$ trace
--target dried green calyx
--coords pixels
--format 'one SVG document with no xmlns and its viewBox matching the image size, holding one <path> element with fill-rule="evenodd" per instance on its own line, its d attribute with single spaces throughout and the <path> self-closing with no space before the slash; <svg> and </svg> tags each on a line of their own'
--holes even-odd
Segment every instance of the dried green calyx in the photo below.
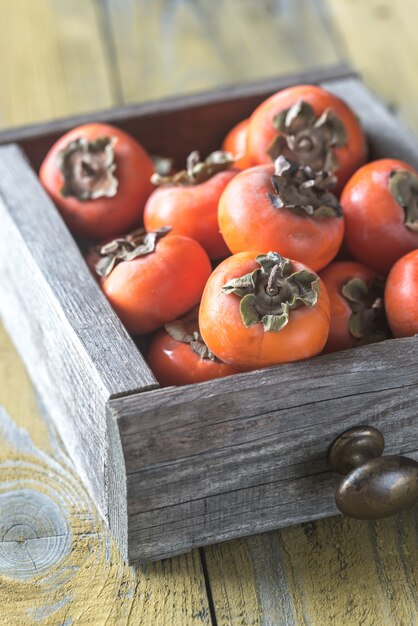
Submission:
<svg viewBox="0 0 418 626">
<path fill-rule="evenodd" d="M 209 349 L 203 340 L 198 329 L 198 307 L 195 307 L 190 313 L 178 320 L 166 323 L 164 327 L 167 333 L 175 340 L 189 345 L 190 347 L 200 358 L 218 362 L 219 360 Z M 187 331 L 190 326 L 191 322 L 196 329 L 192 332 Z"/>
<path fill-rule="evenodd" d="M 383 296 L 384 292 L 384 281 L 380 278 L 375 278 L 367 283 L 358 277 L 353 277 L 342 287 L 341 292 L 348 302 L 352 312 L 348 325 L 349 331 L 352 336 L 357 339 L 360 345 L 365 345 L 371 343 L 375 343 L 387 339 L 390 335 L 389 327 L 386 320 L 385 313 Z"/>
<path fill-rule="evenodd" d="M 134 231 L 123 237 L 114 240 L 98 248 L 97 252 L 101 257 L 95 266 L 96 271 L 99 276 L 104 277 L 108 276 L 119 262 L 125 261 L 129 261 L 154 252 L 157 242 L 163 237 L 170 232 L 171 227 L 164 227 L 148 233 L 142 228 Z"/>
<path fill-rule="evenodd" d="M 286 208 L 302 215 L 320 218 L 329 217 L 341 217 L 342 213 L 340 204 L 337 197 L 329 190 L 336 185 L 336 177 L 329 172 L 323 171 L 316 172 L 309 166 L 301 166 L 288 160 L 282 155 L 275 160 L 275 173 L 272 177 L 272 183 L 276 194 L 268 194 L 273 206 L 278 209 Z"/>
<path fill-rule="evenodd" d="M 334 149 L 346 145 L 348 141 L 347 131 L 343 123 L 330 109 L 326 109 L 318 118 L 311 105 L 303 100 L 299 100 L 294 105 L 275 116 L 273 120 L 273 125 L 280 133 L 267 150 L 274 161 L 280 154 L 294 161 L 303 166 L 308 166 L 317 171 L 325 171 L 334 172 L 339 168 L 339 162 Z"/>
<path fill-rule="evenodd" d="M 114 146 L 117 138 L 105 136 L 89 142 L 84 136 L 70 142 L 64 150 L 58 154 L 58 168 L 64 176 L 64 185 L 60 192 L 64 197 L 73 196 L 82 201 L 91 200 L 103 197 L 115 197 L 118 187 L 118 181 L 114 174 L 116 167 L 114 159 Z"/>
<path fill-rule="evenodd" d="M 164 176 L 156 172 L 151 176 L 151 182 L 157 186 L 166 184 L 190 186 L 202 183 L 209 179 L 216 174 L 229 168 L 235 163 L 236 157 L 228 152 L 219 150 L 213 152 L 203 161 L 200 160 L 200 155 L 198 151 L 194 151 L 188 156 L 186 164 L 186 169 L 180 171 L 173 175 Z"/>
<path fill-rule="evenodd" d="M 405 210 L 405 226 L 414 232 L 418 232 L 418 176 L 412 172 L 404 170 L 393 170 L 389 177 L 389 189 L 396 202 Z"/>
<path fill-rule="evenodd" d="M 292 273 L 290 260 L 275 252 L 257 256 L 255 260 L 259 263 L 260 267 L 254 271 L 241 277 L 233 279 L 222 287 L 222 291 L 227 294 L 235 294 L 242 298 L 240 304 L 240 311 L 242 320 L 245 326 L 249 327 L 255 324 L 262 323 L 265 331 L 277 332 L 288 324 L 290 312 L 294 309 L 304 305 L 310 308 L 316 305 L 318 299 L 320 286 L 319 277 L 313 272 L 306 270 L 302 270 Z"/>
</svg>

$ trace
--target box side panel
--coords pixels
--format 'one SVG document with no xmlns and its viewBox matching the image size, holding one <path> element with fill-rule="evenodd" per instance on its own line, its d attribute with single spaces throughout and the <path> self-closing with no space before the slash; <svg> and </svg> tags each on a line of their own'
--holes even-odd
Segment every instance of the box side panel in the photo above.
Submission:
<svg viewBox="0 0 418 626">
<path fill-rule="evenodd" d="M 394 158 L 406 161 L 418 169 L 418 147 L 416 139 L 372 92 L 356 77 L 348 78 L 323 83 L 323 86 L 331 91 L 344 100 L 355 111 L 367 133 L 370 146 L 370 160 L 384 158 Z"/>
<path fill-rule="evenodd" d="M 54 303 L 51 295 L 45 288 L 44 279 L 9 216 L 2 200 L 0 198 L 0 216 L 3 242 L 7 240 L 8 249 L 0 245 L 0 310 L 3 322 L 18 350 L 35 385 L 42 404 L 53 419 L 70 454 L 83 478 L 89 486 L 92 496 L 103 516 L 106 512 L 106 495 L 104 489 L 105 463 L 106 457 L 105 432 L 103 426 L 103 410 L 106 399 L 106 390 L 97 377 L 91 375 L 91 364 L 73 334 L 73 330 Z M 81 399 L 81 393 L 87 394 L 85 398 Z"/>
<path fill-rule="evenodd" d="M 199 149 L 203 155 L 219 148 L 223 139 L 233 125 L 250 115 L 255 108 L 269 95 L 285 87 L 300 83 L 313 83 L 353 75 L 352 71 L 344 65 L 290 75 L 286 75 L 207 92 L 110 110 L 9 131 L 0 132 L 0 143 L 18 142 L 23 148 L 30 159 L 33 166 L 37 169 L 51 146 L 64 132 L 81 124 L 94 121 L 114 124 L 136 137 L 151 154 L 161 154 L 175 159 L 178 166 L 184 167 L 185 158 L 192 150 Z"/>
<path fill-rule="evenodd" d="M 40 186 L 34 173 L 16 146 L 0 148 L 0 220 L 1 226 L 0 249 L 0 314 L 26 365 L 45 406 L 58 426 L 61 436 L 102 514 L 107 516 L 108 500 L 108 474 L 113 471 L 109 464 L 105 406 L 109 397 L 157 386 L 154 377 L 93 279 L 76 245 L 53 205 Z"/>
<path fill-rule="evenodd" d="M 357 349 L 296 364 L 287 365 L 184 388 L 180 391 L 174 388 L 113 400 L 111 406 L 117 415 L 128 478 L 129 555 L 132 561 L 158 558 L 199 545 L 333 514 L 336 510 L 333 495 L 339 478 L 328 470 L 326 456 L 328 447 L 339 434 L 349 427 L 366 423 L 381 429 L 385 436 L 387 453 L 414 453 L 418 448 L 418 374 L 416 368 L 418 357 L 418 339 L 410 338 Z"/>
</svg>

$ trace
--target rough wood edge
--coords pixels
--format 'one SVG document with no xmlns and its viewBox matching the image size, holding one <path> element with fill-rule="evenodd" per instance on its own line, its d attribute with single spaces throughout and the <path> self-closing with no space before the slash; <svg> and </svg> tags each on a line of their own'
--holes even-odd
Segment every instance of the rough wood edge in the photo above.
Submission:
<svg viewBox="0 0 418 626">
<path fill-rule="evenodd" d="M 292 393 L 300 384 L 299 380 L 307 380 L 314 372 L 316 380 L 321 371 L 342 369 L 346 376 L 346 370 L 363 372 L 365 362 L 370 362 L 375 354 L 376 368 L 371 373 L 380 372 L 377 362 L 384 363 L 386 359 L 392 360 L 393 351 L 392 346 L 402 346 L 404 350 L 413 350 L 418 344 L 418 335 L 410 338 L 390 339 L 379 343 L 316 357 L 298 362 L 290 363 L 252 371 L 183 387 L 168 387 L 110 400 L 109 404 L 116 412 L 120 426 L 126 433 L 130 432 L 129 424 L 132 423 L 135 432 L 142 423 L 137 419 L 139 414 L 144 415 L 149 412 L 168 407 L 177 413 L 175 420 L 188 422 L 189 415 L 182 416 L 182 410 L 190 407 L 194 411 L 191 401 L 194 397 L 200 402 L 209 402 L 222 393 L 226 396 L 234 391 L 238 393 L 253 389 L 262 381 L 262 388 L 275 385 L 279 377 L 281 382 L 291 386 L 288 392 Z M 323 391 L 318 386 L 315 390 L 315 398 L 319 400 Z M 170 415 L 165 415 L 166 424 Z M 147 429 L 151 426 L 147 423 Z"/>
<path fill-rule="evenodd" d="M 5 319 L 7 329 L 16 344 L 34 382 L 39 384 L 41 398 L 55 422 L 102 516 L 109 517 L 111 525 L 121 544 L 126 544 L 126 511 L 118 505 L 109 507 L 109 501 L 121 487 L 114 487 L 114 471 L 111 466 L 119 460 L 106 433 L 109 426 L 105 412 L 107 399 L 158 386 L 151 371 L 92 277 L 76 245 L 51 201 L 40 185 L 34 172 L 17 145 L 0 147 L 0 207 L 3 217 L 3 232 L 9 233 L 0 242 L 0 255 L 3 265 L 0 269 L 0 310 Z M 36 322 L 30 323 L 31 316 L 37 304 L 41 311 Z M 52 247 L 57 245 L 61 256 L 57 261 Z M 123 475 L 123 465 L 118 465 L 117 477 Z M 77 411 L 77 419 L 71 419 L 71 411 Z"/>
<path fill-rule="evenodd" d="M 20 143 L 26 140 L 32 141 L 50 134 L 63 133 L 75 126 L 93 121 L 97 122 L 114 123 L 132 117 L 152 115 L 156 113 L 170 112 L 219 103 L 225 100 L 237 100 L 245 96 L 261 96 L 267 93 L 300 83 L 317 83 L 342 79 L 358 75 L 346 63 L 333 66 L 314 69 L 298 73 L 286 74 L 273 78 L 227 86 L 217 89 L 190 95 L 180 96 L 142 103 L 137 105 L 126 105 L 122 107 L 109 108 L 102 111 L 74 116 L 48 122 L 25 126 L 15 129 L 0 131 L 0 144 L 11 143 Z"/>
<path fill-rule="evenodd" d="M 127 492 L 126 469 L 121 439 L 118 428 L 116 415 L 107 402 L 106 409 L 106 416 L 108 439 L 108 457 L 109 461 L 108 482 L 108 511 L 109 525 L 116 539 L 123 559 L 127 562 L 129 561 L 128 548 L 128 503 Z"/>
</svg>

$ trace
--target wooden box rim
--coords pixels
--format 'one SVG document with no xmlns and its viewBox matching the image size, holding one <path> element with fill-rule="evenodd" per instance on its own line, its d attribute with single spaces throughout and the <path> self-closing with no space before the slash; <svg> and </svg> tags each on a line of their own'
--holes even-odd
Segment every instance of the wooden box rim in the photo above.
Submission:
<svg viewBox="0 0 418 626">
<path fill-rule="evenodd" d="M 217 410 L 231 411 L 229 421 L 251 421 L 252 415 L 246 404 L 251 405 L 250 389 L 260 386 L 266 395 L 266 403 L 270 403 L 262 415 L 267 419 L 269 411 L 285 411 L 287 404 L 279 405 L 275 397 L 277 378 L 288 383 L 293 394 L 299 394 L 297 374 L 303 379 L 312 378 L 312 368 L 345 368 L 349 373 L 351 386 L 347 396 L 320 384 L 309 402 L 290 405 L 292 414 L 306 406 L 314 409 L 302 427 L 296 415 L 295 424 L 285 415 L 275 430 L 285 438 L 290 430 L 304 432 L 310 430 L 314 448 L 318 445 L 315 431 L 325 421 L 315 407 L 326 403 L 335 409 L 341 399 L 355 396 L 354 388 L 361 394 L 374 394 L 390 407 L 390 399 L 386 399 L 388 385 L 378 377 L 392 367 L 404 372 L 404 378 L 390 389 L 397 398 L 394 406 L 397 411 L 401 392 L 409 393 L 412 402 L 416 402 L 415 396 L 416 380 L 414 371 L 405 370 L 417 360 L 417 338 L 393 339 L 371 346 L 349 350 L 336 354 L 319 356 L 308 360 L 235 375 L 231 377 L 183 387 L 159 388 L 139 351 L 133 360 L 145 366 L 144 383 L 121 390 L 108 383 L 100 398 L 104 408 L 103 427 L 108 446 L 105 464 L 109 482 L 98 505 L 102 515 L 107 515 L 124 553 L 132 561 L 160 558 L 181 552 L 193 546 L 272 528 L 271 519 L 250 524 L 239 532 L 223 533 L 221 528 L 212 534 L 183 536 L 176 546 L 162 541 L 144 549 L 138 547 L 139 543 L 146 540 L 150 531 L 146 524 L 138 530 L 130 516 L 135 518 L 134 505 L 129 498 L 130 480 L 154 471 L 159 464 L 150 456 L 154 453 L 166 472 L 176 454 L 183 454 L 184 445 L 190 445 L 190 462 L 194 463 L 202 452 L 205 413 L 216 398 Z M 226 100 L 234 104 L 244 97 L 257 99 L 286 86 L 303 82 L 334 84 L 356 77 L 348 67 L 338 66 L 270 80 L 265 80 L 210 92 L 120 108 L 0 132 L 0 144 L 17 143 L 32 154 L 35 167 L 45 146 L 71 127 L 90 121 L 103 121 L 123 127 L 132 118 L 152 118 L 155 114 L 168 115 L 187 109 L 196 111 L 208 105 L 213 107 Z M 134 450 L 130 467 L 127 463 L 127 450 L 135 438 L 142 434 L 145 442 L 152 441 L 152 432 L 157 426 L 162 428 L 162 443 L 150 445 L 149 452 L 143 447 L 141 459 Z M 406 419 L 400 446 L 393 436 L 388 438 L 387 450 L 414 452 L 418 446 L 406 436 L 410 431 Z M 357 419 L 349 415 L 341 418 L 341 424 L 328 431 L 326 441 Z M 418 167 L 418 150 L 414 142 L 404 137 L 404 148 Z M 106 308 L 106 300 L 91 277 L 86 279 L 92 290 L 93 297 Z M 171 446 L 164 438 L 170 430 L 181 433 L 185 440 L 178 440 Z M 0 147 L 0 166 L 5 166 L 6 153 L 20 163 L 17 153 Z M 322 457 L 312 464 L 313 474 L 323 477 L 324 463 Z M 233 411 L 228 403 L 231 393 L 242 394 Z M 315 517 L 335 513 L 335 507 L 328 503 Z M 222 423 L 222 416 L 216 415 L 207 420 L 208 426 Z M 391 424 L 386 413 L 376 417 L 376 423 Z M 291 515 L 283 519 L 283 523 L 292 523 L 301 519 Z M 38 188 L 40 202 L 52 204 Z M 26 180 L 35 188 L 33 171 Z M 7 201 L 0 185 L 0 204 Z M 187 441 L 189 434 L 194 429 L 195 439 Z M 41 141 L 43 150 L 32 152 Z M 383 137 L 382 147 L 391 143 Z M 127 352 L 132 344 L 125 338 Z M 98 493 L 92 493 L 97 505 Z M 88 271 L 86 267 L 82 271 L 86 278 Z M 89 482 L 85 471 L 82 477 Z M 24 190 L 19 200 L 24 201 Z M 132 538 L 126 537 L 132 530 Z M 365 363 L 371 370 L 366 372 Z"/>
</svg>

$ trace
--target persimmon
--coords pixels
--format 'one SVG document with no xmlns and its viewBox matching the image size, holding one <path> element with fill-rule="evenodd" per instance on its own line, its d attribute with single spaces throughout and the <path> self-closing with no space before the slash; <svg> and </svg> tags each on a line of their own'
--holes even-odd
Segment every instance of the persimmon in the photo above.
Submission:
<svg viewBox="0 0 418 626">
<path fill-rule="evenodd" d="M 198 321 L 198 307 L 196 307 L 182 318 L 166 324 L 154 337 L 151 342 L 148 353 L 147 361 L 161 386 L 182 385 L 197 383 L 238 373 L 237 369 L 228 364 L 221 362 L 207 347 L 203 341 L 199 332 Z"/>
<path fill-rule="evenodd" d="M 239 159 L 235 161 L 234 167 L 241 170 L 251 166 L 251 163 L 246 154 L 247 134 L 249 119 L 244 119 L 232 128 L 226 136 L 222 145 L 222 149 L 235 155 L 242 155 Z"/>
<path fill-rule="evenodd" d="M 217 210 L 220 196 L 228 183 L 237 174 L 237 170 L 230 168 L 234 163 L 234 158 L 232 154 L 220 151 L 214 152 L 201 163 L 199 153 L 196 151 L 191 153 L 187 161 L 187 168 L 171 176 L 153 175 L 152 180 L 158 187 L 150 196 L 146 204 L 144 212 L 144 227 L 149 231 L 169 225 L 172 229 L 171 235 L 184 235 L 197 240 L 203 247 L 212 259 L 223 258 L 231 253 L 228 249 L 219 230 Z"/>
<path fill-rule="evenodd" d="M 393 159 L 383 159 L 368 163 L 355 173 L 344 188 L 341 199 L 346 225 L 345 239 L 347 246 L 355 259 L 373 268 L 377 271 L 386 274 L 397 260 L 410 251 L 418 247 L 418 172 L 411 166 L 404 162 Z"/>
<path fill-rule="evenodd" d="M 359 121 L 348 105 L 335 95 L 320 87 L 312 85 L 298 85 L 278 92 L 259 105 L 250 118 L 248 127 L 247 154 L 250 161 L 254 165 L 269 163 L 281 155 L 302 165 L 309 166 L 316 171 L 326 170 L 335 173 L 338 179 L 338 190 L 366 160 L 366 140 Z"/>
<path fill-rule="evenodd" d="M 110 303 L 129 332 L 135 335 L 149 333 L 166 323 L 176 319 L 188 311 L 199 302 L 206 282 L 211 272 L 210 260 L 202 247 L 195 240 L 181 236 L 165 236 L 170 229 L 166 228 L 148 233 L 141 231 L 135 232 L 126 237 L 115 240 L 102 247 L 100 251 L 101 259 L 96 265 L 96 270 L 101 277 L 101 286 Z"/>
<path fill-rule="evenodd" d="M 271 250 L 277 250 L 281 255 L 300 261 L 316 271 L 328 264 L 336 255 L 343 239 L 344 229 L 344 222 L 337 197 L 330 190 L 335 182 L 335 178 L 324 172 L 315 173 L 308 167 L 302 167 L 288 161 L 283 157 L 279 157 L 274 166 L 259 166 L 242 171 L 228 184 L 220 199 L 218 213 L 220 229 L 224 239 L 232 253 L 255 249 L 265 253 Z"/>
<path fill-rule="evenodd" d="M 205 287 L 199 311 L 199 326 L 202 337 L 209 349 L 221 360 L 241 370 L 248 370 L 307 358 L 320 353 L 326 342 L 329 330 L 329 299 L 324 285 L 316 274 L 300 263 L 284 258 L 276 252 L 263 253 L 249 251 L 236 254 L 223 261 L 213 272 Z"/>
<path fill-rule="evenodd" d="M 53 200 L 70 230 L 76 235 L 97 240 L 114 236 L 131 228 L 140 223 L 145 203 L 153 188 L 150 179 L 154 168 L 150 158 L 144 149 L 135 139 L 119 129 L 110 125 L 95 123 L 77 127 L 64 135 L 52 146 L 42 164 L 39 175 L 41 182 Z"/>
<path fill-rule="evenodd" d="M 418 250 L 413 250 L 398 260 L 391 269 L 386 282 L 385 295 L 385 305 L 388 322 L 395 337 L 403 337 L 412 336 L 418 334 Z"/>
<path fill-rule="evenodd" d="M 319 273 L 326 287 L 330 300 L 330 331 L 324 351 L 328 353 L 355 347 L 387 339 L 390 335 L 385 316 L 383 295 L 384 291 L 384 279 L 373 270 L 359 263 L 347 261 L 332 263 Z"/>
</svg>

